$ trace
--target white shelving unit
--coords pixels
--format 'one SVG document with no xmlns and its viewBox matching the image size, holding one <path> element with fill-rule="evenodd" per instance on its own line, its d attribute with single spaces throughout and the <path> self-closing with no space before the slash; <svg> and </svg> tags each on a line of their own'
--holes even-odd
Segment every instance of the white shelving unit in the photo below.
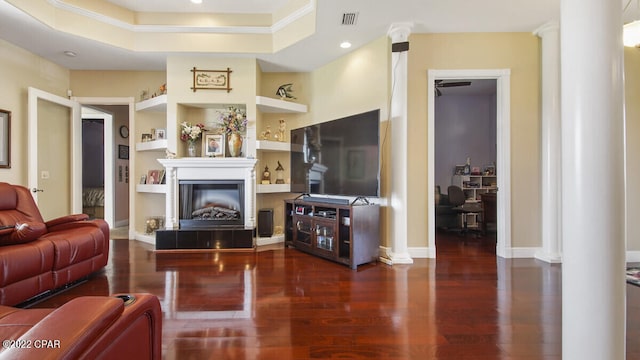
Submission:
<svg viewBox="0 0 640 360">
<path fill-rule="evenodd" d="M 286 142 L 282 142 L 265 140 L 258 140 L 256 143 L 256 150 L 268 151 L 281 152 L 290 152 L 290 143 Z"/>
<path fill-rule="evenodd" d="M 140 142 L 136 143 L 136 151 L 155 151 L 166 150 L 168 145 L 168 140 L 164 139 L 165 140 L 156 140 L 145 142 Z"/>
<path fill-rule="evenodd" d="M 257 187 L 257 193 L 286 193 L 290 192 L 290 184 L 258 184 Z"/>
<path fill-rule="evenodd" d="M 161 112 L 166 112 L 167 106 L 167 95 L 165 94 L 150 99 L 141 101 L 135 104 L 135 110 L 138 111 Z"/>
<path fill-rule="evenodd" d="M 136 187 L 136 191 L 140 193 L 152 193 L 165 194 L 167 190 L 166 184 L 137 184 Z"/>
<path fill-rule="evenodd" d="M 150 99 L 141 101 L 135 104 L 135 108 L 136 112 L 159 113 L 153 117 L 162 117 L 162 122 L 158 123 L 158 127 L 162 128 L 166 127 L 166 116 L 161 116 L 167 113 L 167 95 L 165 94 Z M 137 142 L 135 145 L 136 152 L 158 152 L 158 157 L 164 158 L 164 152 L 168 147 L 168 140 L 165 139 L 142 142 Z M 136 184 L 136 192 L 142 196 L 164 196 L 168 190 L 166 184 Z M 155 244 L 155 234 L 146 234 L 138 229 L 133 229 L 135 233 L 135 239 L 146 242 L 151 244 Z M 144 164 L 144 166 L 152 167 L 156 164 Z M 144 171 L 139 166 L 137 171 Z"/>
<path fill-rule="evenodd" d="M 452 185 L 459 186 L 464 192 L 467 203 L 480 203 L 480 195 L 484 193 L 494 192 L 497 188 L 496 182 L 497 178 L 496 175 L 454 175 L 452 181 Z M 467 224 L 467 228 L 475 229 L 478 228 L 479 224 L 478 214 L 474 213 L 460 214 L 460 226 L 463 226 L 464 222 L 462 216 L 466 216 Z"/>
<path fill-rule="evenodd" d="M 301 114 L 306 113 L 308 109 L 306 105 L 262 96 L 256 96 L 256 102 L 257 110 L 262 113 L 279 114 Z M 264 140 L 257 140 L 256 147 L 257 157 L 260 159 L 262 155 L 269 153 L 280 153 L 287 156 L 291 150 L 291 146 L 289 142 L 285 142 Z M 260 184 L 260 179 L 257 179 L 256 193 L 260 194 L 291 193 L 291 188 L 290 184 Z M 280 243 L 284 243 L 285 239 L 284 234 L 275 234 L 270 237 L 259 237 L 256 241 L 257 246 Z M 271 168 L 271 172 L 275 175 L 275 168 Z"/>
<path fill-rule="evenodd" d="M 495 191 L 497 188 L 496 183 L 497 175 L 454 175 L 452 181 L 452 185 L 459 186 L 463 191 L 468 202 L 480 202 L 480 194 Z"/>
<path fill-rule="evenodd" d="M 256 96 L 256 105 L 259 111 L 266 113 L 307 113 L 307 106 L 303 104 L 295 103 L 278 99 L 270 98 L 262 96 Z"/>
<path fill-rule="evenodd" d="M 288 101 L 260 96 L 256 96 L 256 103 L 258 111 L 265 113 L 288 114 L 301 114 L 307 112 L 307 106 L 303 104 L 295 103 Z M 290 143 L 284 142 L 265 140 L 258 140 L 256 143 L 256 149 L 260 158 L 260 152 L 280 152 L 287 153 L 291 151 L 290 147 L 291 147 Z M 257 193 L 286 193 L 290 192 L 290 184 L 261 184 L 257 183 Z"/>
</svg>

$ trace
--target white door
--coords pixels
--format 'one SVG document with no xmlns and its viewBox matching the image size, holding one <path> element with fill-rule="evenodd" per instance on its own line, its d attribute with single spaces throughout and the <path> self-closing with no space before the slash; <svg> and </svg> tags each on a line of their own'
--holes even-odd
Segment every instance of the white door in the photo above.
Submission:
<svg viewBox="0 0 640 360">
<path fill-rule="evenodd" d="M 115 212 L 114 201 L 115 188 L 114 179 L 113 132 L 113 114 L 109 113 L 105 111 L 87 106 L 82 106 L 82 119 L 98 119 L 102 120 L 104 125 L 103 154 L 104 178 L 103 182 L 104 190 L 104 219 L 112 228 L 114 223 L 114 210 Z"/>
<path fill-rule="evenodd" d="M 45 221 L 65 215 L 82 212 L 81 175 L 81 135 L 80 104 L 74 101 L 30 87 L 28 91 L 28 185 Z"/>
</svg>

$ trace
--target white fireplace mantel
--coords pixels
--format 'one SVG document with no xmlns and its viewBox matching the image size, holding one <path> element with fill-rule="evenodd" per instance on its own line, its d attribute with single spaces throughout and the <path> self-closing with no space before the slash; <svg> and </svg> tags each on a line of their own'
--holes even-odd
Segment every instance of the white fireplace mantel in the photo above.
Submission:
<svg viewBox="0 0 640 360">
<path fill-rule="evenodd" d="M 244 226 L 248 229 L 254 229 L 256 222 L 255 217 L 256 191 L 255 187 L 256 179 L 255 171 L 256 159 L 242 158 L 214 158 L 195 157 L 191 158 L 157 159 L 165 167 L 167 188 L 165 218 L 165 228 L 171 230 L 179 228 L 178 209 L 179 209 L 178 188 L 180 180 L 243 180 L 245 197 L 244 212 Z"/>
</svg>

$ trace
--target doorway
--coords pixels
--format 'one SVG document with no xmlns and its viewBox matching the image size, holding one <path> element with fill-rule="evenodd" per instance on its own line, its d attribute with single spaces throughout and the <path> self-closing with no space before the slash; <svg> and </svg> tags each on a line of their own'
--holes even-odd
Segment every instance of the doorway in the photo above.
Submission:
<svg viewBox="0 0 640 360">
<path fill-rule="evenodd" d="M 447 80 L 435 79 L 435 158 L 434 171 L 436 192 L 435 217 L 437 232 L 437 241 L 436 246 L 442 250 L 442 245 L 451 242 L 444 239 L 452 238 L 454 243 L 478 245 L 495 256 L 495 206 L 489 206 L 497 187 L 496 160 L 496 79 L 453 79 Z M 458 204 L 452 203 L 448 187 L 452 185 L 457 186 L 464 195 L 465 206 L 482 207 L 482 212 L 461 214 L 454 209 Z M 463 235 L 460 231 L 466 227 L 472 233 Z M 468 235 L 473 235 L 474 240 L 467 239 Z M 454 236 L 454 232 L 465 237 Z"/>
<path fill-rule="evenodd" d="M 434 189 L 436 184 L 435 169 L 435 114 L 436 80 L 441 81 L 480 80 L 484 79 L 495 80 L 496 86 L 496 163 L 495 167 L 497 196 L 496 203 L 497 212 L 495 229 L 497 233 L 496 250 L 496 255 L 502 257 L 510 257 L 511 242 L 510 233 L 511 214 L 510 203 L 510 74 L 510 69 L 483 70 L 429 70 L 427 86 L 428 106 L 428 186 L 427 197 L 429 213 L 428 246 L 431 251 L 430 257 L 437 257 L 435 245 L 435 193 Z"/>
<path fill-rule="evenodd" d="M 97 215 L 103 210 L 105 220 L 109 223 L 111 228 L 127 232 L 125 228 L 129 225 L 130 191 L 130 177 L 129 140 L 128 133 L 120 130 L 124 128 L 128 129 L 131 116 L 131 105 L 124 103 L 124 99 L 114 98 L 76 98 L 82 105 L 82 119 L 90 119 L 104 122 L 103 132 L 93 135 L 103 139 L 103 146 L 95 150 L 95 154 L 102 153 L 103 162 L 99 165 L 100 157 L 93 159 L 92 168 L 97 171 L 96 167 L 103 169 L 103 186 L 98 183 L 98 179 L 94 179 L 93 183 L 83 184 L 83 193 L 87 195 L 96 195 L 96 191 L 103 187 L 104 208 L 94 207 L 92 203 L 87 203 L 87 212 L 93 212 Z M 83 179 L 87 177 L 83 167 Z"/>
</svg>

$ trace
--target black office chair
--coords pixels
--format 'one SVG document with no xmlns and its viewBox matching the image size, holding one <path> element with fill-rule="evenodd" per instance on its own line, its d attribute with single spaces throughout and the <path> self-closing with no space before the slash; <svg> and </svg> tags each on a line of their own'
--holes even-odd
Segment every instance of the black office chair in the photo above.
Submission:
<svg viewBox="0 0 640 360">
<path fill-rule="evenodd" d="M 448 187 L 448 192 L 449 202 L 455 207 L 452 209 L 462 215 L 463 219 L 463 228 L 461 234 L 465 235 L 469 232 L 467 216 L 470 215 L 476 215 L 476 219 L 480 218 L 478 216 L 483 210 L 479 203 L 467 203 L 465 195 L 462 189 L 457 186 L 453 185 Z"/>
</svg>

